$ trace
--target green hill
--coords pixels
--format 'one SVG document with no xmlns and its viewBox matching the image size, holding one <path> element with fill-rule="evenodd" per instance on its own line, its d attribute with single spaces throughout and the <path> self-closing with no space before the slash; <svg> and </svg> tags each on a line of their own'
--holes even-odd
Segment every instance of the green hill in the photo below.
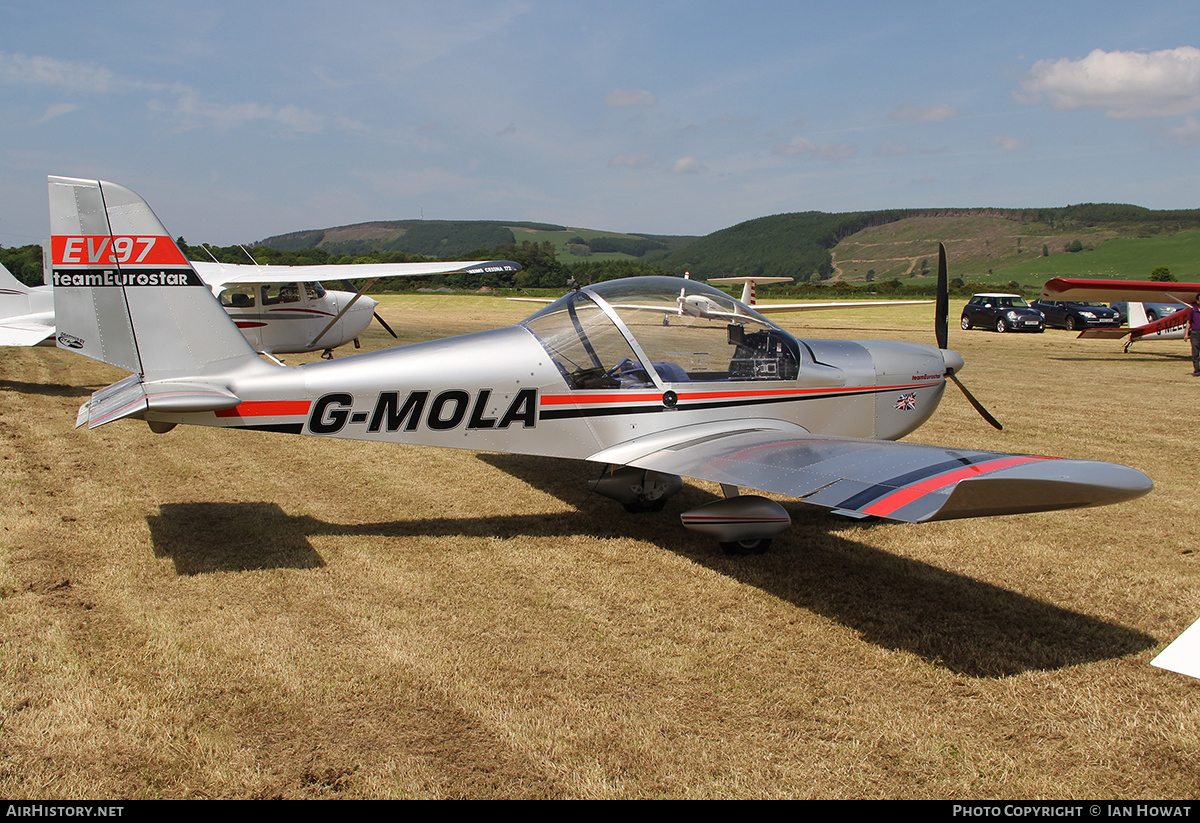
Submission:
<svg viewBox="0 0 1200 823">
<path fill-rule="evenodd" d="M 493 249 L 530 242 L 539 245 L 549 242 L 562 262 L 571 262 L 642 259 L 653 253 L 662 254 L 691 242 L 695 237 L 636 235 L 534 222 L 409 220 L 362 223 L 325 229 L 308 230 L 270 237 L 253 244 L 288 251 L 320 249 L 332 255 L 363 255 L 387 252 L 400 252 L 440 258 L 460 257 L 481 249 Z"/>
</svg>

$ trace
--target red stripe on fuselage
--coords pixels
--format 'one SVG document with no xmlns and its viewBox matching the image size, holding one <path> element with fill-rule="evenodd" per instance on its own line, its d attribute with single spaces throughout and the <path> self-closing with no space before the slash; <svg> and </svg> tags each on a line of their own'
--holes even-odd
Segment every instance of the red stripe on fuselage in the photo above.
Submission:
<svg viewBox="0 0 1200 823">
<path fill-rule="evenodd" d="M 237 418 L 306 415 L 310 407 L 310 401 L 246 401 L 235 407 L 216 411 L 216 416 L 222 418 L 236 417 Z"/>
</svg>

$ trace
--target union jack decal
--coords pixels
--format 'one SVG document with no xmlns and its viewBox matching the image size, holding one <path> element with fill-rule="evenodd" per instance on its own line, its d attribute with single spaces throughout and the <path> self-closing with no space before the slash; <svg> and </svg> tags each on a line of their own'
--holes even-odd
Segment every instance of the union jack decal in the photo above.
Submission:
<svg viewBox="0 0 1200 823">
<path fill-rule="evenodd" d="M 914 410 L 916 405 L 916 393 L 908 393 L 900 396 L 898 400 L 895 403 L 895 409 L 900 410 Z"/>
</svg>

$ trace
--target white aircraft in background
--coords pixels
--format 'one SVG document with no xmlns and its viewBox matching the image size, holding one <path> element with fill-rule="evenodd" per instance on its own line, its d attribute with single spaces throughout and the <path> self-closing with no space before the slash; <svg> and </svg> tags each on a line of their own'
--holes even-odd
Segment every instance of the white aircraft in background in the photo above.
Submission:
<svg viewBox="0 0 1200 823">
<path fill-rule="evenodd" d="M 437 262 L 292 266 L 246 265 L 193 262 L 195 271 L 217 296 L 226 311 L 256 351 L 270 355 L 324 350 L 327 359 L 332 349 L 358 339 L 373 317 L 395 338 L 395 332 L 374 312 L 378 302 L 364 294 L 379 278 L 461 273 L 513 272 L 522 266 L 510 261 Z M 320 281 L 341 280 L 353 289 L 350 280 L 368 280 L 363 287 L 350 292 L 326 289 Z"/>
<path fill-rule="evenodd" d="M 394 276 L 418 276 L 466 272 L 510 272 L 521 268 L 510 260 L 346 265 L 278 266 L 194 262 L 192 267 L 218 298 L 252 347 L 265 356 L 323 350 L 328 358 L 336 347 L 355 342 L 374 316 L 394 338 L 395 334 L 375 312 L 377 301 L 363 294 L 378 278 Z M 21 283 L 0 264 L 0 346 L 54 345 L 55 323 L 53 289 L 48 285 L 29 287 Z M 85 241 L 60 251 L 73 259 L 91 264 L 111 265 L 122 252 L 101 239 L 90 244 Z M 367 279 L 365 287 L 351 291 L 328 290 L 320 282 L 339 279 L 349 283 L 353 279 Z M 136 242 L 128 253 L 136 257 Z"/>
<path fill-rule="evenodd" d="M 0 346 L 32 346 L 40 344 L 51 338 L 55 330 L 53 289 L 48 286 L 28 287 L 18 280 L 0 263 Z M 50 339 L 46 344 L 54 345 Z"/>
</svg>

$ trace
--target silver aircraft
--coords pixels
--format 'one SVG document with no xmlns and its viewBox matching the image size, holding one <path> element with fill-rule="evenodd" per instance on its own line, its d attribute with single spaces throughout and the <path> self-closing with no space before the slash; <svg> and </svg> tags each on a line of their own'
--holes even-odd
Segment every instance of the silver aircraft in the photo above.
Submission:
<svg viewBox="0 0 1200 823">
<path fill-rule="evenodd" d="M 635 511 L 659 510 L 687 476 L 720 483 L 727 497 L 682 513 L 683 525 L 717 539 L 728 552 L 759 552 L 790 525 L 789 513 L 778 503 L 757 495 L 739 495 L 741 487 L 786 495 L 854 517 L 872 516 L 910 522 L 1100 505 L 1127 500 L 1149 492 L 1152 482 L 1137 470 L 1112 464 L 894 442 L 927 421 L 964 360 L 945 346 L 945 290 L 939 296 L 939 347 L 894 341 L 799 340 L 755 311 L 708 285 L 672 277 L 631 278 L 577 288 L 515 326 L 292 367 L 267 362 L 254 353 L 140 196 L 124 187 L 103 181 L 49 177 L 58 345 L 131 371 L 130 376 L 97 392 L 80 408 L 76 425 L 95 427 L 126 417 L 142 418 L 158 434 L 188 424 L 582 459 L 610 467 L 592 487 Z M 70 242 L 107 242 L 116 252 L 107 262 L 65 260 L 57 251 Z M 711 306 L 706 312 L 681 312 L 681 288 L 685 303 Z"/>
</svg>

